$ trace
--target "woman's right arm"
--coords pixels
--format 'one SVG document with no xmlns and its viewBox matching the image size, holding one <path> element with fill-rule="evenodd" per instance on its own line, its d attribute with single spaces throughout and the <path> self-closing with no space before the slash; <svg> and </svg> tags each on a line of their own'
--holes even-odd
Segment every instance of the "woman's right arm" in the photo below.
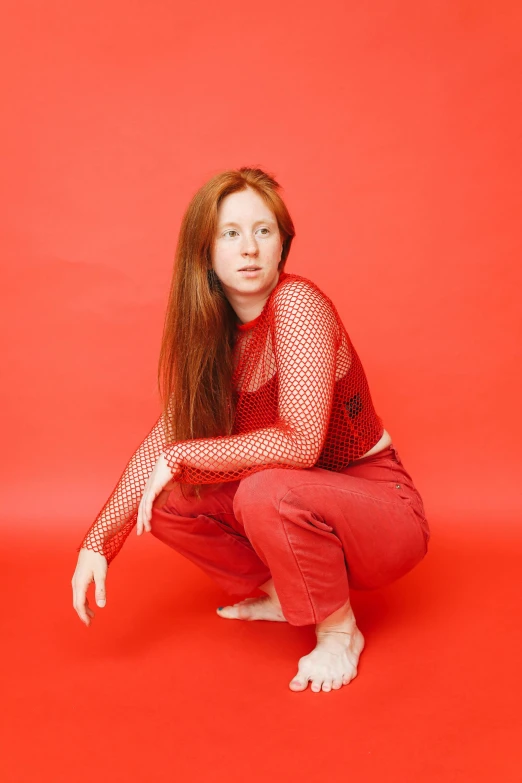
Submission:
<svg viewBox="0 0 522 783">
<path fill-rule="evenodd" d="M 139 505 L 145 486 L 158 458 L 166 445 L 163 418 L 161 413 L 154 426 L 131 458 L 112 492 L 76 551 L 87 549 L 100 553 L 106 558 L 108 565 L 118 553 L 136 523 Z"/>
</svg>

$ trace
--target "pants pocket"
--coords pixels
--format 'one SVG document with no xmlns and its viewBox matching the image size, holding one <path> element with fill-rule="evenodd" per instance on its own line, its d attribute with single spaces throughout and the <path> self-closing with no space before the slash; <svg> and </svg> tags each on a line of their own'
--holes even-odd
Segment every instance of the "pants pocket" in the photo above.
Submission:
<svg viewBox="0 0 522 783">
<path fill-rule="evenodd" d="M 402 483 L 400 479 L 389 481 L 384 482 L 392 491 L 394 496 L 411 505 L 412 503 L 411 490 Z"/>
</svg>

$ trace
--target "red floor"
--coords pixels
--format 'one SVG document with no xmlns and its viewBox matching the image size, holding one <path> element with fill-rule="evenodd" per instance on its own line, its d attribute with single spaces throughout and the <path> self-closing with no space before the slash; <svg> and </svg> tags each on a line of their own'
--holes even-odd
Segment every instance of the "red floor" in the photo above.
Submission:
<svg viewBox="0 0 522 783">
<path fill-rule="evenodd" d="M 519 783 L 522 779 L 520 697 L 521 626 L 519 581 L 522 536 L 505 527 L 494 531 L 433 520 L 430 553 L 415 570 L 390 587 L 370 593 L 352 592 L 352 604 L 366 643 L 356 679 L 339 691 L 293 693 L 287 685 L 297 670 L 297 659 L 314 648 L 313 626 L 299 628 L 280 623 L 221 620 L 214 612 L 227 598 L 201 571 L 153 538 L 131 538 L 108 572 L 106 609 L 95 608 L 96 618 L 88 629 L 72 609 L 70 582 L 76 559 L 77 530 L 59 537 L 17 538 L 4 542 L 3 561 L 1 782 L 6 783 L 84 783 L 95 781 L 232 781 L 384 781 L 388 783 L 452 781 Z"/>
</svg>

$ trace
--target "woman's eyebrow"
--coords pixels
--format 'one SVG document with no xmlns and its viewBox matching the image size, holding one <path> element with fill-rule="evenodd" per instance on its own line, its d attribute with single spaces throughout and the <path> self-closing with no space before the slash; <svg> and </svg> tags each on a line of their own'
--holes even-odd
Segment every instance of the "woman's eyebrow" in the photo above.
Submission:
<svg viewBox="0 0 522 783">
<path fill-rule="evenodd" d="M 253 225 L 256 225 L 260 223 L 268 223 L 273 224 L 276 222 L 271 218 L 261 218 L 263 219 L 256 220 Z M 220 228 L 223 228 L 227 226 L 234 226 L 239 227 L 239 224 L 232 221 L 227 221 L 227 222 L 220 224 Z"/>
</svg>

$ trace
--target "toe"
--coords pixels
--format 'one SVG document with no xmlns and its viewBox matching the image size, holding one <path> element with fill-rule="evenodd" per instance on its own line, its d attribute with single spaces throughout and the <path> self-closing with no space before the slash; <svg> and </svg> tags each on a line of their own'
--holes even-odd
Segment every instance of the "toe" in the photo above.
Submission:
<svg viewBox="0 0 522 783">
<path fill-rule="evenodd" d="M 326 692 L 329 692 L 332 688 L 332 682 L 329 680 L 325 680 L 322 685 L 322 690 Z"/>
<path fill-rule="evenodd" d="M 344 685 L 348 684 L 356 675 L 357 674 L 357 670 L 350 672 L 346 672 L 343 676 L 342 680 L 343 684 Z"/>
<path fill-rule="evenodd" d="M 315 692 L 317 692 L 321 691 L 321 682 L 319 681 L 312 681 L 311 690 Z"/>
<path fill-rule="evenodd" d="M 298 691 L 305 690 L 308 684 L 308 681 L 301 677 L 296 676 L 290 683 L 289 686 L 292 690 Z"/>
<path fill-rule="evenodd" d="M 224 618 L 231 619 L 238 619 L 237 607 L 233 606 L 226 606 L 218 609 L 217 614 Z"/>
<path fill-rule="evenodd" d="M 334 689 L 338 689 L 342 688 L 343 684 L 342 679 L 334 679 L 332 682 L 332 688 Z"/>
</svg>

